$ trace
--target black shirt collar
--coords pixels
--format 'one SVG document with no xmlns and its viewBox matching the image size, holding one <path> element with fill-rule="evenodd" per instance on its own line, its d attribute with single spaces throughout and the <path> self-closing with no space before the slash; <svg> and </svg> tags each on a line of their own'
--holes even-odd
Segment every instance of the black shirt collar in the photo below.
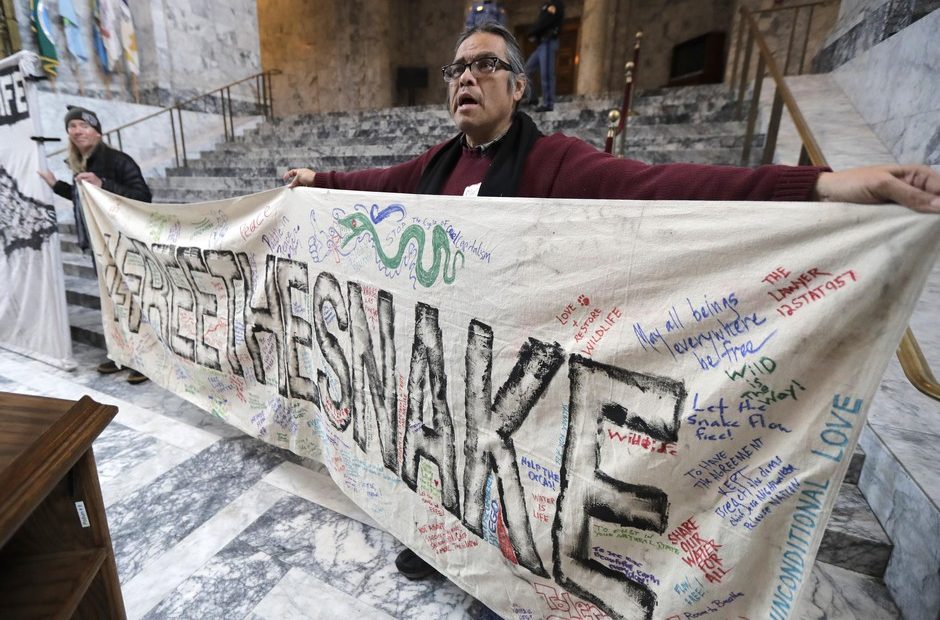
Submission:
<svg viewBox="0 0 940 620">
<path fill-rule="evenodd" d="M 462 134 L 460 139 L 462 147 L 480 156 L 490 155 L 496 151 L 496 149 L 503 138 L 507 135 L 509 128 L 507 130 L 491 141 L 475 146 L 470 146 L 467 141 L 466 134 Z"/>
</svg>

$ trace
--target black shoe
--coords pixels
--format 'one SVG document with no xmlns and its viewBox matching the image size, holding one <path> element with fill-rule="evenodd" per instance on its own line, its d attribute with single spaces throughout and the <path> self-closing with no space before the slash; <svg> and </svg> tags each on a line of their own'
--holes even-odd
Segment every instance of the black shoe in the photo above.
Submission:
<svg viewBox="0 0 940 620">
<path fill-rule="evenodd" d="M 114 361 L 109 360 L 99 364 L 96 368 L 97 372 L 103 374 L 114 374 L 124 369 L 116 365 Z"/>
<path fill-rule="evenodd" d="M 538 105 L 534 110 L 536 112 L 548 112 L 553 111 L 553 106 Z"/>
<path fill-rule="evenodd" d="M 425 578 L 438 571 L 411 550 L 406 548 L 397 555 L 395 562 L 396 568 L 402 575 L 411 580 L 417 580 Z"/>
<path fill-rule="evenodd" d="M 132 369 L 126 381 L 131 384 L 139 384 L 145 382 L 149 380 L 149 378 L 138 371 Z"/>
</svg>

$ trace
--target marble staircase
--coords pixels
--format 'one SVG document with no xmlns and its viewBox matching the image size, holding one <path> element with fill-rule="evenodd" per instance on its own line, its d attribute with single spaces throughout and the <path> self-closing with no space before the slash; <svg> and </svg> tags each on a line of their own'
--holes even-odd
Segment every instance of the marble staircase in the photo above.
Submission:
<svg viewBox="0 0 940 620">
<path fill-rule="evenodd" d="M 346 170 L 393 165 L 413 157 L 454 134 L 453 124 L 443 106 L 421 106 L 417 107 L 287 117 L 261 125 L 237 140 L 202 154 L 185 168 L 168 169 L 166 177 L 151 181 L 156 202 L 190 202 L 221 199 L 280 186 L 280 176 L 288 167 L 303 166 L 321 170 Z M 707 86 L 667 91 L 651 91 L 638 99 L 630 122 L 627 145 L 628 156 L 653 163 L 681 161 L 722 164 L 737 164 L 744 137 L 744 122 L 733 120 L 733 102 L 722 87 Z M 608 111 L 616 105 L 616 97 L 562 97 L 554 112 L 535 114 L 535 119 L 543 133 L 564 132 L 601 147 L 606 133 Z"/>
<path fill-rule="evenodd" d="M 282 186 L 280 177 L 289 166 L 304 166 L 322 170 L 346 170 L 391 165 L 413 157 L 455 133 L 444 107 L 435 106 L 287 117 L 259 125 L 234 141 L 225 143 L 189 162 L 186 168 L 169 169 L 163 178 L 149 179 L 157 203 L 187 203 L 228 198 Z M 630 122 L 626 156 L 654 163 L 681 161 L 737 165 L 744 139 L 744 123 L 733 119 L 733 102 L 723 86 L 710 86 L 648 91 L 637 100 Z M 817 570 L 861 581 L 851 587 L 866 591 L 879 589 L 894 547 L 857 487 L 866 455 L 859 449 L 854 455 L 817 556 Z M 74 224 L 60 224 L 72 339 L 104 349 L 97 282 L 88 257 L 82 256 L 76 245 Z M 615 106 L 616 97 L 563 97 L 553 112 L 532 115 L 544 133 L 559 131 L 582 138 L 600 147 L 605 136 L 608 110 Z M 762 144 L 762 136 L 755 138 L 755 152 Z M 886 606 L 891 604 L 886 594 L 880 595 Z"/>
</svg>

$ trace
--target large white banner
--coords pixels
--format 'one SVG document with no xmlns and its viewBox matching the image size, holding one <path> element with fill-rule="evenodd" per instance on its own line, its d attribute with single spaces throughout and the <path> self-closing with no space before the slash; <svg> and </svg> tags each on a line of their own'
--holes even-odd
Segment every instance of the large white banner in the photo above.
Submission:
<svg viewBox="0 0 940 620">
<path fill-rule="evenodd" d="M 893 206 L 758 203 L 640 202 L 463 198 L 284 189 L 211 204 L 168 205 L 139 204 L 88 186 L 86 208 L 98 265 L 110 355 L 255 437 L 326 462 L 336 483 L 380 524 L 469 592 L 506 618 L 787 618 L 799 597 L 876 386 L 938 251 L 940 220 Z"/>
<path fill-rule="evenodd" d="M 42 135 L 34 82 L 29 79 L 43 75 L 40 60 L 34 53 L 24 51 L 0 60 L 0 346 L 22 353 L 63 368 L 74 368 L 65 296 L 64 279 L 55 211 L 52 205 L 52 192 L 36 172 L 45 166 L 45 158 L 40 156 L 40 146 L 31 137 Z"/>
</svg>

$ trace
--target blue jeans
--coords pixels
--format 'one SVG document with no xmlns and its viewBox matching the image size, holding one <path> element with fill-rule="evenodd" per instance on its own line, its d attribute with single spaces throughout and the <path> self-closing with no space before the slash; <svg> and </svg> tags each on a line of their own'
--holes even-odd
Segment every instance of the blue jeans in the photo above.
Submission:
<svg viewBox="0 0 940 620">
<path fill-rule="evenodd" d="M 558 47 L 558 38 L 549 38 L 542 40 L 527 62 L 526 67 L 526 72 L 531 82 L 536 72 L 540 71 L 542 98 L 542 106 L 553 108 L 555 101 L 555 63 Z"/>
</svg>

